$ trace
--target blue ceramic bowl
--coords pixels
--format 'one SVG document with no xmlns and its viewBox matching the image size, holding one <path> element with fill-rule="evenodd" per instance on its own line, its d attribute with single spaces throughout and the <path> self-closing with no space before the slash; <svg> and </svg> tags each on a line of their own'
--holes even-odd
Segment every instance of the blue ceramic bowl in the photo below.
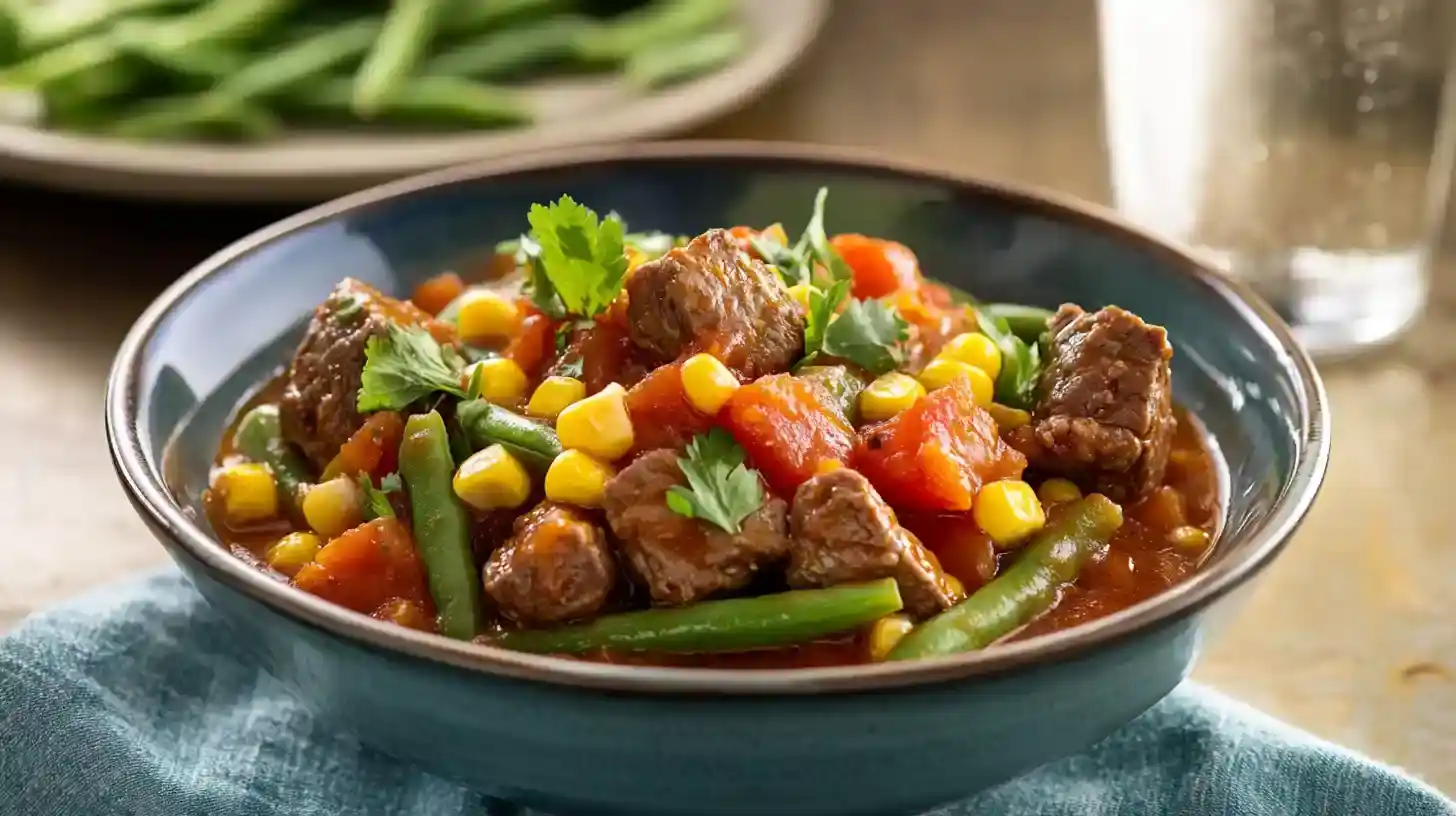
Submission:
<svg viewBox="0 0 1456 816">
<path fill-rule="evenodd" d="M 834 814 L 908 814 L 963 797 L 1091 744 L 1156 703 L 1189 672 L 1212 618 L 1282 549 L 1313 501 L 1329 457 L 1328 422 L 1321 385 L 1310 362 L 1271 309 L 1181 251 L 1078 204 L 886 162 L 793 146 L 685 143 L 570 152 L 450 170 L 364 192 L 292 218 L 225 249 L 174 285 L 142 316 L 120 350 L 110 381 L 106 419 L 112 455 L 131 500 L 196 588 L 235 626 L 239 642 L 270 672 L 299 688 L 326 720 L 382 750 L 492 795 L 557 814 Z M 818 186 L 829 185 L 832 230 L 892 237 L 912 247 L 930 274 L 989 299 L 1036 303 L 1118 304 L 1168 327 L 1175 347 L 1176 399 L 1196 412 L 1216 439 L 1228 464 L 1227 510 L 1216 551 L 1199 575 L 1151 601 L 1075 630 L 953 658 L 865 667 L 745 672 L 610 666 L 505 652 L 408 631 L 336 608 L 286 586 L 227 554 L 204 524 L 200 501 L 214 447 L 233 407 L 290 354 L 311 309 L 346 275 L 396 293 L 522 229 L 527 205 L 569 193 L 601 211 L 615 209 L 636 226 L 685 233 L 732 224 L 801 223 Z"/>
</svg>

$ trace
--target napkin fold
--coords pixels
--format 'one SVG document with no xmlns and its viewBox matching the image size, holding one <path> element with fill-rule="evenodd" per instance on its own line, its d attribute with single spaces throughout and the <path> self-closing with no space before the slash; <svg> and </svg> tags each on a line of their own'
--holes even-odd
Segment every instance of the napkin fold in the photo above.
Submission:
<svg viewBox="0 0 1456 816">
<path fill-rule="evenodd" d="M 271 816 L 275 815 L 491 814 L 482 796 L 365 747 L 321 723 L 276 680 L 236 655 L 228 628 L 178 573 L 170 572 L 110 587 L 31 618 L 0 642 L 0 814 Z M 1049 765 L 966 802 L 939 809 L 932 816 L 1095 816 L 1173 814 L 1184 816 L 1447 816 L 1456 813 L 1456 804 L 1407 775 L 1312 737 L 1206 688 L 1188 682 L 1151 710 L 1085 754 Z"/>
</svg>

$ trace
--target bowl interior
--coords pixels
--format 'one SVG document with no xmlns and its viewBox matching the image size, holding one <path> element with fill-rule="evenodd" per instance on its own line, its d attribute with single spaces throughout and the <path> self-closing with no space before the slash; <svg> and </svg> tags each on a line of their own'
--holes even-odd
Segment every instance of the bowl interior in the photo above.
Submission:
<svg viewBox="0 0 1456 816">
<path fill-rule="evenodd" d="M 468 172 L 391 197 L 368 196 L 333 206 L 331 217 L 300 219 L 219 256 L 164 296 L 151 331 L 141 331 L 117 367 L 132 370 L 126 413 L 135 418 L 135 446 L 151 478 L 166 484 L 177 504 L 193 518 L 201 518 L 201 496 L 217 441 L 234 406 L 288 358 L 310 311 L 346 275 L 401 295 L 430 274 L 479 262 L 483 250 L 524 230 L 528 205 L 568 194 L 600 211 L 617 210 L 632 227 L 694 234 L 708 227 L 783 222 L 792 235 L 803 226 L 818 186 L 830 187 L 826 220 L 832 232 L 859 232 L 896 239 L 915 250 L 926 273 L 984 298 L 1054 306 L 1069 300 L 1091 308 L 1116 303 L 1168 328 L 1175 349 L 1174 386 L 1178 402 L 1195 412 L 1216 440 L 1228 467 L 1229 492 L 1222 536 L 1207 569 L 1238 556 L 1242 547 L 1271 546 L 1268 537 L 1250 534 L 1266 524 L 1290 486 L 1312 492 L 1311 448 L 1320 448 L 1324 422 L 1308 361 L 1289 348 L 1287 334 L 1262 322 L 1263 308 L 1251 305 L 1182 254 L 1086 214 L 1026 195 L 935 176 L 827 160 L 748 154 L 711 157 L 666 154 L 614 160 L 591 159 L 483 177 Z"/>
</svg>

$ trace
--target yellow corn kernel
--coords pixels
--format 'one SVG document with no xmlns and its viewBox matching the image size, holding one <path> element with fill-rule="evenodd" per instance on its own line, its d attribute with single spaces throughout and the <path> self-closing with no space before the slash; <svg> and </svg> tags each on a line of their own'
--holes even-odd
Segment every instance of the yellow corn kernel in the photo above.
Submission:
<svg viewBox="0 0 1456 816">
<path fill-rule="evenodd" d="M 628 264 L 627 271 L 629 274 L 644 263 L 649 259 L 647 255 L 639 249 L 633 246 L 626 246 L 625 253 Z"/>
<path fill-rule="evenodd" d="M 245 525 L 275 518 L 279 511 L 278 491 L 272 472 L 266 465 L 254 463 L 242 463 L 228 466 L 218 473 L 211 487 L 222 497 L 225 519 L 232 525 Z"/>
<path fill-rule="evenodd" d="M 815 475 L 822 475 L 844 468 L 843 462 L 838 459 L 821 459 L 815 466 Z"/>
<path fill-rule="evenodd" d="M 1189 525 L 1185 525 L 1176 528 L 1169 532 L 1168 539 L 1178 547 L 1191 550 L 1200 550 L 1206 548 L 1210 540 L 1210 534 L 1201 528 Z"/>
<path fill-rule="evenodd" d="M 264 558 L 269 567 L 289 577 L 293 577 L 302 568 L 313 561 L 316 554 L 322 546 L 321 538 L 311 533 L 295 532 L 284 536 L 264 553 Z"/>
<path fill-rule="evenodd" d="M 914 623 L 908 616 L 901 614 L 893 614 L 879 619 L 872 624 L 869 633 L 868 642 L 871 659 L 876 662 L 883 661 L 906 634 L 913 629 Z"/>
<path fill-rule="evenodd" d="M 983 334 L 971 332 L 958 335 L 947 342 L 939 355 L 966 363 L 982 370 L 993 380 L 998 376 L 1002 365 L 1001 351 L 990 338 Z"/>
<path fill-rule="evenodd" d="M 1043 482 L 1038 489 L 1037 493 L 1042 502 L 1050 504 L 1069 502 L 1082 498 L 1081 489 L 1073 482 L 1064 478 L 1049 478 Z"/>
<path fill-rule="evenodd" d="M 816 289 L 812 285 L 806 284 L 798 284 L 788 288 L 788 293 L 792 299 L 796 302 L 807 312 L 811 307 L 811 294 Z"/>
<path fill-rule="evenodd" d="M 997 424 L 999 429 L 1003 431 L 1010 430 L 1024 426 L 1030 423 L 1031 419 L 1030 413 L 1024 410 L 1010 407 L 993 402 L 985 407 Z"/>
<path fill-rule="evenodd" d="M 975 402 L 983 408 L 992 404 L 994 393 L 994 382 L 986 372 L 969 364 L 941 355 L 932 360 L 920 373 L 919 380 L 929 390 L 934 390 L 948 385 L 956 379 L 963 376 L 968 379 Z"/>
<path fill-rule="evenodd" d="M 518 404 L 525 396 L 528 383 L 527 375 L 515 361 L 504 357 L 496 357 L 483 360 L 473 364 L 466 377 L 467 384 L 475 375 L 475 371 L 479 369 L 481 380 L 480 396 L 490 402 L 509 406 Z"/>
<path fill-rule="evenodd" d="M 460 307 L 457 317 L 457 328 L 462 341 L 473 343 L 504 339 L 513 336 L 519 329 L 522 317 L 518 305 L 492 291 L 478 291 L 467 295 Z"/>
<path fill-rule="evenodd" d="M 305 494 L 301 503 L 302 512 L 310 527 L 321 536 L 331 539 L 363 522 L 362 498 L 360 489 L 352 478 L 340 476 L 309 488 Z"/>
<path fill-rule="evenodd" d="M 684 391 L 690 404 L 701 413 L 714 416 L 741 386 L 737 378 L 721 361 L 712 355 L 699 353 L 689 358 L 681 365 L 680 376 Z"/>
<path fill-rule="evenodd" d="M 861 417 L 867 421 L 877 421 L 889 419 L 914 405 L 916 401 L 926 395 L 926 389 L 918 380 L 899 372 L 891 372 L 881 376 L 869 384 L 859 395 L 859 406 Z"/>
<path fill-rule="evenodd" d="M 977 494 L 973 509 L 974 520 L 999 548 L 1012 548 L 1045 525 L 1045 516 L 1042 505 L 1030 485 L 1021 480 L 1001 480 L 984 485 Z"/>
<path fill-rule="evenodd" d="M 554 459 L 547 472 L 544 485 L 547 498 L 553 501 L 589 508 L 601 507 L 607 481 L 616 473 L 611 466 L 579 450 L 567 450 Z"/>
<path fill-rule="evenodd" d="M 632 447 L 634 440 L 633 426 L 625 403 L 626 392 L 620 384 L 613 383 L 600 391 L 567 407 L 558 417 L 556 429 L 563 448 L 579 450 L 604 461 L 613 461 L 626 454 Z"/>
<path fill-rule="evenodd" d="M 554 419 L 567 407 L 586 397 L 586 387 L 582 381 L 571 377 L 559 376 L 552 376 L 545 379 L 536 389 L 526 407 L 526 413 L 531 416 L 543 418 Z"/>
<path fill-rule="evenodd" d="M 458 469 L 452 481 L 454 492 L 464 503 L 481 510 L 518 508 L 528 500 L 531 489 L 530 477 L 523 465 L 499 444 L 488 447 L 471 455 Z"/>
</svg>

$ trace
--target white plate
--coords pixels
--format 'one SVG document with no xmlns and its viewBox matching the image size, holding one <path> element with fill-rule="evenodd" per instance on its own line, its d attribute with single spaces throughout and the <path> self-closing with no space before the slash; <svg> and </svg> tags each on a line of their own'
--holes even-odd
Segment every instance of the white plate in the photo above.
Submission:
<svg viewBox="0 0 1456 816">
<path fill-rule="evenodd" d="M 315 200 L 329 198 L 394 178 L 452 164 L 548 148 L 670 135 L 746 104 L 787 71 L 817 35 L 829 10 L 829 0 L 741 0 L 739 14 L 749 33 L 750 50 L 718 72 L 669 89 L 642 95 L 614 77 L 549 81 L 531 87 L 540 116 L 533 126 L 509 130 L 429 134 L 299 133 L 266 143 L 242 146 L 189 143 L 133 143 L 0 123 L 0 176 L 49 187 L 150 198 L 250 201 Z"/>
</svg>

